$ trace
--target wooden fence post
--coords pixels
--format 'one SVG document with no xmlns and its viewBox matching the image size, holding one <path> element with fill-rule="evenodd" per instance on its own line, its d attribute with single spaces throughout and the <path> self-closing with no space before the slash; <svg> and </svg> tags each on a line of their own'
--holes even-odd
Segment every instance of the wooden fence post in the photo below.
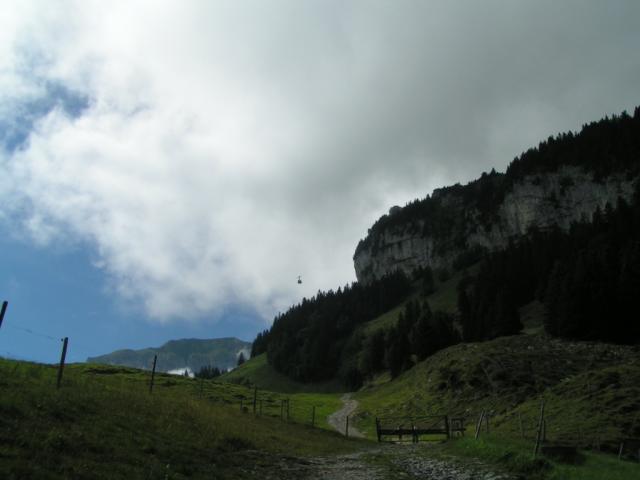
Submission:
<svg viewBox="0 0 640 480">
<path fill-rule="evenodd" d="M 451 437 L 450 424 L 449 420 L 448 415 L 445 415 L 444 417 L 444 421 L 446 432 L 447 439 L 448 441 Z"/>
<path fill-rule="evenodd" d="M 57 386 L 58 390 L 60 388 L 62 379 L 66 356 L 68 343 L 68 337 L 64 337 L 63 341 L 63 345 L 60 362 L 58 371 L 57 382 Z"/>
<path fill-rule="evenodd" d="M 0 313 L 0 327 L 2 326 L 3 320 L 7 309 L 8 303 L 8 301 L 4 301 L 1 308 Z"/>
<path fill-rule="evenodd" d="M 315 406 L 312 406 L 312 413 L 311 426 L 314 427 L 315 425 Z"/>
<path fill-rule="evenodd" d="M 345 421 L 345 437 L 347 437 L 348 439 L 349 433 L 349 417 L 347 414 Z"/>
<path fill-rule="evenodd" d="M 485 410 L 482 410 L 481 414 L 478 421 L 476 425 L 475 435 L 475 439 L 477 439 L 479 436 L 482 423 L 485 414 Z"/>
<path fill-rule="evenodd" d="M 618 459 L 619 460 L 621 460 L 624 447 L 624 441 L 622 441 L 619 448 Z"/>
<path fill-rule="evenodd" d="M 253 405 L 253 412 L 254 416 L 256 414 L 257 394 L 257 387 L 258 386 L 254 387 Z"/>
<path fill-rule="evenodd" d="M 584 436 L 581 425 L 579 423 L 578 428 L 578 433 L 580 441 L 580 446 L 586 445 L 586 443 L 584 437 Z"/>
<path fill-rule="evenodd" d="M 534 457 L 536 457 L 539 450 L 542 433 L 544 418 L 544 400 L 541 401 L 540 415 L 537 433 L 535 446 L 534 449 Z"/>
<path fill-rule="evenodd" d="M 149 392 L 151 395 L 153 388 L 154 384 L 155 374 L 157 362 L 157 355 L 154 355 L 154 359 L 153 362 L 151 379 L 150 383 Z"/>
</svg>

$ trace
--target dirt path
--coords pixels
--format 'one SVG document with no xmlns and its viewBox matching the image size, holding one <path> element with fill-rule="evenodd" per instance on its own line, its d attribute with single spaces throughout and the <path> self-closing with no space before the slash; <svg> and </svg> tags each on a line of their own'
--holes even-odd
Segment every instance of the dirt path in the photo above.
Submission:
<svg viewBox="0 0 640 480">
<path fill-rule="evenodd" d="M 384 480 L 388 478 L 386 469 L 379 466 L 370 464 L 366 459 L 371 453 L 360 452 L 352 454 L 329 457 L 315 458 L 311 459 L 309 464 L 306 469 L 302 472 L 302 478 L 310 480 Z"/>
<path fill-rule="evenodd" d="M 511 476 L 494 472 L 485 465 L 467 460 L 462 464 L 460 460 L 450 459 L 434 458 L 433 450 L 429 444 L 373 444 L 363 445 L 362 450 L 351 454 L 309 458 L 303 458 L 269 455 L 268 460 L 264 458 L 243 462 L 238 478 L 266 480 L 394 480 L 398 479 L 417 480 L 513 480 Z M 342 395 L 343 407 L 328 417 L 328 424 L 344 435 L 346 418 L 354 413 L 358 405 L 357 401 L 351 398 L 351 394 Z M 349 436 L 364 437 L 358 430 L 349 425 Z"/>
<path fill-rule="evenodd" d="M 482 464 L 468 462 L 463 465 L 454 461 L 442 460 L 429 457 L 429 445 L 384 445 L 379 447 L 365 450 L 354 454 L 310 459 L 298 472 L 301 478 L 309 480 L 393 480 L 397 479 L 418 480 L 512 480 L 511 476 L 493 472 Z"/>
<path fill-rule="evenodd" d="M 350 393 L 346 393 L 340 398 L 343 403 L 343 408 L 330 415 L 327 419 L 328 423 L 339 432 L 345 435 L 347 417 L 353 414 L 357 408 L 358 402 L 354 399 L 352 399 Z M 365 437 L 359 432 L 350 422 L 349 427 L 348 435 L 354 437 L 361 438 Z"/>
<path fill-rule="evenodd" d="M 235 478 L 257 480 L 395 480 L 399 479 L 414 480 L 514 480 L 519 477 L 497 472 L 478 461 L 438 457 L 434 454 L 432 446 L 427 444 L 411 445 L 380 444 L 365 446 L 358 452 L 345 455 L 335 455 L 323 457 L 302 458 L 255 451 L 249 451 L 238 454 L 238 458 L 235 462 L 236 467 L 223 478 Z"/>
</svg>

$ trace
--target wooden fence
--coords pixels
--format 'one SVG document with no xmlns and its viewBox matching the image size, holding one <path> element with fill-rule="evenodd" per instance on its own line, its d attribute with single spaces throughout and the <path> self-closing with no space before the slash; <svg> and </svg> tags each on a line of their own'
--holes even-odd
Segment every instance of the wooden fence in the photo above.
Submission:
<svg viewBox="0 0 640 480">
<path fill-rule="evenodd" d="M 447 440 L 456 434 L 464 435 L 465 424 L 463 418 L 459 417 L 451 417 L 445 415 L 442 416 L 400 417 L 390 417 L 376 418 L 376 431 L 378 442 L 389 441 L 399 441 L 397 442 L 409 441 L 416 443 L 420 441 L 422 436 L 444 436 Z M 422 440 L 441 440 L 441 438 L 424 438 Z M 388 437 L 395 437 L 395 440 Z"/>
</svg>

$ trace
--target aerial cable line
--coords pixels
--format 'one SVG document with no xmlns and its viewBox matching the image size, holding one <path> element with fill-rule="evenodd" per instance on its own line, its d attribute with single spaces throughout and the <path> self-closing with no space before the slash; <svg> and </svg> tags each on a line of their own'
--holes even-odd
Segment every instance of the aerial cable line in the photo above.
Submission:
<svg viewBox="0 0 640 480">
<path fill-rule="evenodd" d="M 12 325 L 8 325 L 8 327 L 14 329 L 22 331 L 27 333 L 33 335 L 49 339 L 54 341 L 58 341 L 59 339 L 43 333 L 35 331 L 29 328 L 25 328 Z"/>
</svg>

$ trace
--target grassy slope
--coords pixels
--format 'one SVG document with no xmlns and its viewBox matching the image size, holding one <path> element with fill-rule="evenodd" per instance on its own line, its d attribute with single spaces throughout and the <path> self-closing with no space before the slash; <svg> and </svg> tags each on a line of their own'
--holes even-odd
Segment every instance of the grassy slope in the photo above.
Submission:
<svg viewBox="0 0 640 480">
<path fill-rule="evenodd" d="M 265 353 L 249 360 L 239 367 L 221 376 L 221 380 L 248 386 L 256 386 L 262 389 L 286 393 L 328 393 L 345 392 L 345 387 L 336 381 L 313 384 L 305 384 L 293 381 L 270 366 L 267 361 Z M 440 310 L 452 313 L 457 310 L 457 285 L 466 273 L 458 272 L 449 279 L 443 282 L 436 280 L 436 291 L 427 297 L 432 310 Z M 422 298 L 418 293 L 414 293 L 396 307 L 361 326 L 358 333 L 362 333 L 366 336 L 380 329 L 386 329 L 396 324 L 399 315 L 404 309 L 408 301 Z M 472 266 L 469 271 L 474 271 L 478 266 Z M 415 285 L 417 291 L 420 285 Z"/>
<path fill-rule="evenodd" d="M 640 417 L 634 425 L 632 416 L 640 409 L 640 356 L 638 348 L 583 342 L 565 342 L 540 335 L 518 335 L 481 343 L 456 345 L 438 353 L 406 372 L 393 381 L 365 388 L 355 396 L 361 403 L 359 423 L 362 429 L 369 432 L 373 429 L 372 418 L 376 416 L 389 416 L 425 414 L 444 414 L 465 416 L 472 422 L 484 408 L 494 413 L 493 424 L 511 435 L 519 433 L 518 412 L 522 417 L 526 427 L 530 432 L 536 421 L 540 397 L 546 399 L 549 437 L 561 440 L 577 440 L 581 436 L 584 444 L 597 438 L 603 443 L 613 445 L 623 436 L 640 435 Z"/>
<path fill-rule="evenodd" d="M 640 352 L 638 348 L 583 342 L 567 342 L 547 337 L 542 333 L 543 307 L 538 301 L 520 309 L 526 335 L 500 338 L 489 342 L 457 345 L 439 352 L 392 381 L 387 373 L 380 375 L 355 395 L 360 404 L 357 422 L 362 431 L 372 434 L 374 416 L 395 416 L 425 414 L 445 414 L 477 417 L 482 409 L 493 411 L 495 425 L 510 435 L 520 435 L 518 415 L 529 429 L 536 423 L 540 398 L 547 398 L 548 435 L 559 440 L 569 440 L 586 445 L 595 442 L 613 445 L 624 435 L 640 435 L 640 416 L 634 417 L 640 410 L 640 387 L 636 387 L 640 368 Z M 456 311 L 457 284 L 466 274 L 459 272 L 444 282 L 438 282 L 436 291 L 428 297 L 432 310 Z M 392 324 L 404 305 L 400 306 L 365 325 L 364 332 L 371 332 Z M 469 268 L 470 273 L 478 269 L 477 265 Z M 575 411 L 575 415 L 565 414 Z"/>
<path fill-rule="evenodd" d="M 479 267 L 479 263 L 464 270 L 454 273 L 450 278 L 445 281 L 437 280 L 435 285 L 436 291 L 428 296 L 427 299 L 433 311 L 439 310 L 449 313 L 457 313 L 457 287 L 460 281 L 469 274 L 475 273 Z"/>
<path fill-rule="evenodd" d="M 467 417 L 467 429 L 470 434 L 481 409 L 491 410 L 491 434 L 484 433 L 477 442 L 470 436 L 439 446 L 437 452 L 430 448 L 426 454 L 480 461 L 529 479 L 561 480 L 618 480 L 640 478 L 640 465 L 617 461 L 614 457 L 591 451 L 581 452 L 582 465 L 568 465 L 544 458 L 533 459 L 532 451 L 541 398 L 546 402 L 547 437 L 550 442 L 575 444 L 584 447 L 600 446 L 611 451 L 623 437 L 640 437 L 640 349 L 582 342 L 565 342 L 544 336 L 542 325 L 545 312 L 540 302 L 533 302 L 520 310 L 525 335 L 501 338 L 490 342 L 458 345 L 440 352 L 393 380 L 384 372 L 355 395 L 360 404 L 356 419 L 357 427 L 371 437 L 375 434 L 374 417 L 431 414 L 461 415 Z M 433 310 L 456 312 L 457 284 L 464 275 L 459 273 L 437 286 L 437 290 L 427 298 Z M 365 335 L 394 324 L 404 304 L 364 326 Z M 520 418 L 525 436 L 521 438 Z"/>
<path fill-rule="evenodd" d="M 478 265 L 475 265 L 466 270 L 458 272 L 445 281 L 436 280 L 435 285 L 436 290 L 425 298 L 433 311 L 441 311 L 449 313 L 457 313 L 457 286 L 461 279 L 469 273 L 473 273 L 478 269 Z M 367 336 L 380 329 L 385 329 L 395 325 L 399 315 L 404 309 L 406 304 L 411 300 L 421 300 L 424 298 L 418 293 L 414 293 L 396 307 L 363 325 L 360 330 Z M 419 291 L 420 285 L 415 285 L 416 291 Z"/>
<path fill-rule="evenodd" d="M 344 386 L 335 381 L 313 384 L 306 384 L 295 381 L 278 372 L 267 363 L 266 354 L 261 354 L 245 362 L 245 363 L 231 371 L 222 375 L 219 380 L 250 386 L 256 386 L 261 389 L 266 389 L 272 391 L 286 393 L 314 393 L 345 392 Z"/>
<path fill-rule="evenodd" d="M 580 342 L 564 342 L 539 335 L 520 335 L 477 344 L 461 344 L 439 352 L 392 381 L 386 373 L 355 395 L 360 404 L 356 420 L 357 427 L 371 437 L 375 434 L 374 417 L 419 415 L 423 414 L 466 416 L 467 436 L 423 452 L 428 456 L 455 457 L 456 462 L 466 459 L 490 464 L 528 479 L 561 480 L 615 480 L 640 479 L 640 465 L 627 462 L 618 462 L 615 456 L 601 454 L 592 450 L 582 451 L 580 465 L 568 465 L 542 457 L 534 460 L 532 453 L 540 407 L 540 399 L 544 398 L 548 443 L 576 445 L 588 449 L 601 448 L 615 454 L 621 438 L 640 437 L 640 348 Z M 490 434 L 483 432 L 479 440 L 472 440 L 475 423 L 482 409 L 491 411 Z M 525 435 L 523 439 L 520 422 Z"/>
<path fill-rule="evenodd" d="M 336 382 L 329 382 L 318 384 L 303 384 L 292 380 L 276 371 L 267 362 L 265 353 L 247 361 L 232 371 L 221 376 L 220 381 L 241 385 L 249 389 L 250 398 L 246 399 L 252 402 L 253 388 L 265 389 L 269 392 L 264 392 L 263 411 L 275 415 L 280 415 L 280 399 L 287 398 L 290 402 L 290 416 L 300 423 L 310 422 L 313 414 L 312 407 L 315 407 L 315 424 L 320 427 L 332 430 L 327 421 L 328 415 L 343 407 L 340 397 L 345 388 Z"/>
<path fill-rule="evenodd" d="M 328 431 L 299 424 L 282 422 L 279 418 L 281 395 L 261 392 L 266 416 L 256 417 L 240 410 L 239 399 L 252 397 L 253 391 L 242 386 L 208 381 L 202 382 L 181 377 L 159 375 L 152 396 L 148 391 L 149 373 L 132 369 L 89 365 L 71 365 L 66 368 L 62 389 L 55 390 L 56 369 L 49 366 L 0 359 L 0 478 L 187 478 L 253 478 L 253 474 L 244 470 L 247 466 L 246 455 L 263 452 L 259 459 L 253 458 L 251 465 L 276 461 L 274 454 L 313 455 L 350 451 L 359 445 Z M 308 422 L 311 407 L 318 399 L 305 395 L 291 398 L 292 421 Z M 269 412 L 265 404 L 271 398 L 277 408 Z M 332 411 L 339 402 L 335 399 L 324 407 Z"/>
<path fill-rule="evenodd" d="M 529 480 L 630 480 L 640 478 L 640 464 L 628 462 L 620 462 L 615 456 L 593 451 L 581 451 L 575 464 L 564 463 L 541 456 L 534 458 L 532 454 L 532 442 L 506 437 L 499 434 L 482 435 L 477 441 L 470 436 L 440 445 L 430 450 L 429 455 L 434 455 L 445 459 L 454 456 L 457 461 L 468 459 L 472 461 L 479 459 L 484 463 L 492 464 L 497 468 L 515 474 L 520 478 L 525 478 Z"/>
</svg>

